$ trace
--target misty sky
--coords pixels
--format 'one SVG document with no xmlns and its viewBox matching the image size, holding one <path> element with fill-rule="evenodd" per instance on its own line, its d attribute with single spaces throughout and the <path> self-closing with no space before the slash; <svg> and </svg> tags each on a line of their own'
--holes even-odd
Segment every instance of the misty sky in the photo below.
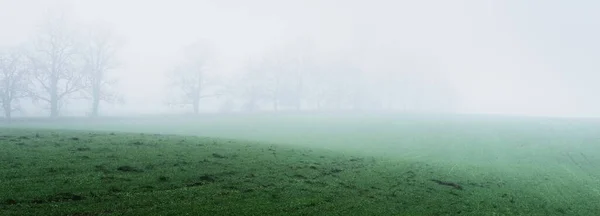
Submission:
<svg viewBox="0 0 600 216">
<path fill-rule="evenodd" d="M 503 1 L 483 0 L 361 1 L 305 0 L 301 1 L 263 0 L 246 1 L 240 0 L 199 1 L 105 0 L 54 1 L 46 0 L 0 0 L 0 46 L 10 46 L 25 42 L 34 35 L 47 10 L 57 7 L 68 7 L 79 24 L 110 25 L 123 43 L 120 51 L 121 65 L 113 74 L 120 79 L 119 88 L 124 91 L 127 104 L 112 108 L 132 111 L 149 112 L 162 110 L 166 89 L 165 76 L 179 60 L 184 47 L 199 40 L 210 41 L 215 51 L 212 72 L 225 77 L 234 77 L 244 71 L 249 61 L 298 41 L 309 41 L 315 51 L 314 58 L 325 59 L 335 56 L 353 61 L 374 77 L 384 77 L 394 72 L 410 79 L 433 80 L 444 80 L 445 88 L 452 92 L 454 105 L 451 111 L 466 113 L 491 113 L 566 116 L 600 116 L 600 41 L 600 32 L 595 21 L 600 20 L 600 1 L 588 0 L 571 1 L 555 0 L 511 0 Z"/>
</svg>

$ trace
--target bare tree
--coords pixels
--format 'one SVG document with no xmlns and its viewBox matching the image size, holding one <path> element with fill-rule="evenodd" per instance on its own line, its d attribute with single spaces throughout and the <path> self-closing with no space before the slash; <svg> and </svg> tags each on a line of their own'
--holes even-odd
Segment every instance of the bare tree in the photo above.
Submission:
<svg viewBox="0 0 600 216">
<path fill-rule="evenodd" d="M 278 58 L 271 58 L 263 60 L 262 66 L 259 71 L 264 74 L 262 82 L 264 86 L 263 87 L 263 91 L 268 95 L 269 95 L 272 101 L 273 111 L 279 111 L 284 95 L 284 87 L 283 83 L 285 66 L 283 61 Z"/>
<path fill-rule="evenodd" d="M 87 87 L 84 92 L 90 99 L 92 103 L 92 109 L 90 115 L 94 117 L 98 116 L 101 101 L 110 102 L 115 102 L 121 99 L 115 92 L 111 92 L 110 88 L 116 84 L 116 80 L 107 78 L 107 72 L 117 67 L 117 60 L 116 56 L 117 46 L 117 42 L 111 31 L 108 28 L 96 27 L 89 31 L 84 45 L 82 54 L 85 64 L 85 68 L 84 72 L 86 76 L 85 82 Z"/>
<path fill-rule="evenodd" d="M 308 95 L 309 89 L 305 88 L 311 80 L 309 80 L 315 71 L 316 69 L 315 60 L 313 56 L 315 52 L 314 41 L 307 37 L 300 37 L 290 43 L 289 49 L 290 49 L 287 61 L 288 67 L 287 77 L 289 77 L 289 91 L 291 94 L 287 96 L 290 98 L 291 105 L 297 110 L 302 109 L 303 102 L 308 102 Z"/>
<path fill-rule="evenodd" d="M 33 65 L 32 69 L 31 90 L 28 95 L 36 102 L 39 101 L 46 102 L 49 106 L 51 117 L 58 117 L 61 108 L 66 102 L 68 97 L 84 89 L 85 88 L 84 75 L 82 72 L 82 61 L 77 49 L 76 32 L 72 29 L 64 15 L 61 15 L 55 18 L 51 17 L 47 21 L 41 28 L 37 39 L 34 43 L 34 48 L 29 59 Z"/>
<path fill-rule="evenodd" d="M 306 100 L 307 94 L 306 83 L 310 70 L 314 70 L 314 66 L 312 60 L 312 49 L 309 42 L 301 41 L 305 43 L 295 42 L 283 49 L 279 50 L 274 50 L 263 57 L 262 61 L 249 71 L 247 77 L 247 84 L 253 85 L 253 91 L 262 93 L 264 98 L 268 98 L 272 102 L 273 110 L 276 111 L 292 108 L 299 111 Z M 262 91 L 256 91 L 256 84 L 262 85 L 258 88 Z"/>
<path fill-rule="evenodd" d="M 208 64 L 212 53 L 209 45 L 204 43 L 198 42 L 185 48 L 184 56 L 185 60 L 171 73 L 171 85 L 177 92 L 173 95 L 169 95 L 171 98 L 170 104 L 192 105 L 194 114 L 198 114 L 200 109 L 200 101 L 204 98 L 217 96 L 221 95 L 217 92 L 209 92 L 208 87 L 216 85 L 207 78 Z"/>
<path fill-rule="evenodd" d="M 255 62 L 250 60 L 246 71 L 242 74 L 237 86 L 239 90 L 238 95 L 239 97 L 243 98 L 244 102 L 242 109 L 243 111 L 252 112 L 260 109 L 260 104 L 264 102 L 271 102 L 274 111 L 278 110 L 278 95 L 277 90 L 279 85 L 278 80 L 279 79 L 267 66 L 264 60 L 259 62 Z"/>
<path fill-rule="evenodd" d="M 4 112 L 5 117 L 9 122 L 12 116 L 12 112 L 20 109 L 18 103 L 20 99 L 26 96 L 27 90 L 27 70 L 24 63 L 24 59 L 21 50 L 11 49 L 9 50 L 4 50 L 0 51 L 0 103 Z"/>
</svg>

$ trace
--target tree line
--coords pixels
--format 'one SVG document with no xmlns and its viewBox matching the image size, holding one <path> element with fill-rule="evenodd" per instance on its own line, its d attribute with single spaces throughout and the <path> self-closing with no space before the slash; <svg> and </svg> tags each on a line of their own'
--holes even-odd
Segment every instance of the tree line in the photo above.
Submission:
<svg viewBox="0 0 600 216">
<path fill-rule="evenodd" d="M 351 59 L 337 58 L 323 59 L 315 58 L 315 50 L 310 41 L 302 41 L 284 49 L 275 51 L 248 61 L 247 66 L 234 78 L 226 78 L 216 76 L 210 66 L 214 59 L 213 47 L 206 41 L 199 41 L 188 46 L 183 50 L 184 58 L 168 72 L 169 92 L 167 100 L 168 105 L 178 105 L 190 107 L 193 113 L 199 113 L 205 99 L 217 96 L 221 104 L 219 109 L 224 112 L 239 111 L 250 112 L 264 110 L 276 111 L 285 110 L 298 110 L 384 109 L 391 110 L 407 107 L 406 103 L 398 103 L 400 97 L 407 98 L 408 93 L 420 101 L 426 98 L 419 83 L 406 82 L 408 76 L 401 77 L 394 71 L 384 78 L 374 79 L 365 72 L 358 62 Z M 0 104 L 5 118 L 10 120 L 14 112 L 22 110 L 21 101 L 30 100 L 34 104 L 47 109 L 50 117 L 56 118 L 71 99 L 83 99 L 90 104 L 89 116 L 99 116 L 102 102 L 114 103 L 124 101 L 123 96 L 116 91 L 115 85 L 118 81 L 110 78 L 107 74 L 119 66 L 118 51 L 121 44 L 111 29 L 105 26 L 76 26 L 64 15 L 48 17 L 39 27 L 34 38 L 17 47 L 0 49 Z M 445 90 L 441 89 L 436 94 Z"/>
<path fill-rule="evenodd" d="M 64 14 L 47 18 L 38 28 L 34 38 L 24 44 L 0 50 L 0 103 L 6 119 L 11 119 L 13 112 L 21 110 L 20 101 L 29 99 L 38 105 L 48 109 L 50 117 L 58 117 L 61 109 L 65 107 L 69 99 L 86 99 L 91 102 L 90 116 L 98 116 L 101 101 L 113 102 L 120 98 L 112 89 L 116 81 L 105 77 L 106 73 L 117 66 L 116 51 L 117 41 L 109 28 L 99 26 L 82 28 L 77 28 Z"/>
<path fill-rule="evenodd" d="M 235 78 L 223 79 L 215 75 L 209 65 L 213 59 L 210 44 L 205 41 L 200 41 L 185 48 L 185 59 L 171 72 L 171 100 L 167 103 L 174 105 L 190 106 L 194 113 L 198 113 L 204 99 L 211 97 L 219 97 L 222 103 L 220 109 L 224 112 L 236 111 L 251 112 L 265 110 L 274 111 L 291 110 L 360 109 L 377 107 L 377 101 L 371 100 L 373 95 L 368 95 L 367 88 L 361 88 L 369 84 L 361 77 L 363 72 L 359 66 L 348 61 L 319 61 L 314 58 L 314 51 L 308 46 L 287 47 L 248 61 L 246 66 Z"/>
<path fill-rule="evenodd" d="M 451 105 L 453 95 L 444 81 L 425 66 L 428 62 L 421 63 L 411 62 L 402 58 L 392 60 L 398 61 L 405 60 L 404 65 L 414 65 L 403 70 L 396 68 L 375 70 L 382 75 L 378 77 L 364 69 L 360 58 L 344 56 L 317 57 L 317 51 L 310 40 L 298 40 L 282 48 L 248 60 L 247 66 L 240 71 L 235 78 L 223 79 L 215 79 L 215 75 L 209 66 L 212 59 L 210 44 L 201 41 L 188 46 L 185 50 L 186 59 L 173 70 L 171 88 L 176 92 L 171 94 L 171 105 L 187 105 L 192 108 L 194 113 L 198 113 L 205 99 L 218 96 L 221 103 L 220 110 L 224 112 L 239 111 L 245 112 L 290 110 L 295 111 L 381 110 L 410 111 L 434 111 L 448 109 Z M 399 65 L 388 62 L 386 65 Z"/>
</svg>

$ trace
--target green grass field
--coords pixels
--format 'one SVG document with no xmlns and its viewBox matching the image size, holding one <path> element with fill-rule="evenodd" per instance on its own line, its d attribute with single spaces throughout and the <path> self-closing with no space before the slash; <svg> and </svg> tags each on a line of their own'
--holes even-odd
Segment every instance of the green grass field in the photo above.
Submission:
<svg viewBox="0 0 600 216">
<path fill-rule="evenodd" d="M 56 121 L 21 120 L 0 129 L 0 215 L 296 215 L 600 215 L 600 121 L 592 119 L 561 119 L 476 116 L 361 115 L 321 115 L 317 114 L 241 115 L 181 116 L 85 120 L 71 119 Z"/>
</svg>

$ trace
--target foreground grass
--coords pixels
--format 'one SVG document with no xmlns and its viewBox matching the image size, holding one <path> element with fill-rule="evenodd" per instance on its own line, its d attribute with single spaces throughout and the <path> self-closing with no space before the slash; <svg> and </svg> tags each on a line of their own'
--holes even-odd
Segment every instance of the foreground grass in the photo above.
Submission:
<svg viewBox="0 0 600 216">
<path fill-rule="evenodd" d="M 589 189 L 592 180 L 558 175 L 555 168 L 530 172 L 515 172 L 495 167 L 432 163 L 416 160 L 376 157 L 365 154 L 346 155 L 337 151 L 275 145 L 235 140 L 150 134 L 14 129 L 0 129 L 0 215 L 256 215 L 600 215 L 598 204 L 600 193 Z M 457 185 L 445 185 L 431 180 L 438 180 Z"/>
</svg>

